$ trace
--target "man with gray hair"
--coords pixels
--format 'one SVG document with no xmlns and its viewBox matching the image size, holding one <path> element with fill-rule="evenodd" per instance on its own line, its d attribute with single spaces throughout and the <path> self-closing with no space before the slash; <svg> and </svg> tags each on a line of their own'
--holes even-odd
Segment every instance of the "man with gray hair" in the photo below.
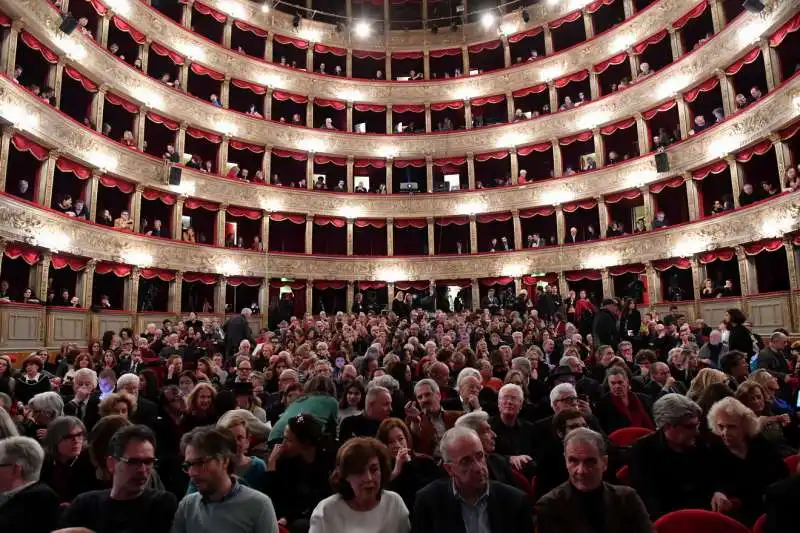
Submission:
<svg viewBox="0 0 800 533">
<path fill-rule="evenodd" d="M 482 407 L 479 401 L 479 397 L 482 387 L 480 374 L 477 370 L 470 368 L 465 368 L 459 372 L 456 382 L 456 386 L 458 394 L 456 397 L 449 398 L 442 401 L 442 407 L 447 410 L 458 410 L 466 412 L 480 411 Z"/>
<path fill-rule="evenodd" d="M 0 531 L 30 533 L 48 532 L 55 529 L 60 511 L 59 497 L 48 485 L 38 482 L 45 455 L 40 445 L 32 438 L 17 436 L 0 440 Z"/>
<path fill-rule="evenodd" d="M 392 402 L 392 396 L 390 391 L 385 387 L 378 385 L 373 385 L 367 388 L 364 412 L 360 414 L 347 417 L 342 421 L 339 432 L 339 439 L 342 443 L 351 438 L 358 437 L 376 437 L 381 422 L 391 416 Z"/>
<path fill-rule="evenodd" d="M 249 340 L 251 347 L 256 345 L 248 320 L 252 313 L 251 308 L 243 308 L 240 314 L 232 316 L 222 327 L 225 338 L 225 352 L 226 358 L 231 358 L 236 350 L 239 348 L 242 340 Z"/>
<path fill-rule="evenodd" d="M 419 453 L 438 457 L 439 449 L 439 443 L 445 431 L 453 427 L 456 421 L 463 413 L 459 411 L 451 411 L 443 410 L 441 404 L 441 395 L 439 387 L 433 379 L 427 378 L 419 381 L 414 388 L 415 401 L 410 401 L 405 405 L 406 423 L 415 439 L 415 450 Z"/>
<path fill-rule="evenodd" d="M 139 384 L 141 377 L 131 373 L 127 373 L 120 376 L 117 381 L 117 391 L 127 392 L 136 399 L 136 409 L 130 419 L 132 423 L 145 425 L 153 429 L 158 417 L 158 406 L 153 402 L 144 397 L 139 394 L 140 389 Z"/>
<path fill-rule="evenodd" d="M 97 390 L 98 380 L 96 372 L 88 368 L 81 368 L 75 372 L 73 379 L 73 386 L 74 396 L 64 406 L 64 414 L 78 417 L 89 428 L 93 427 L 100 417 L 99 412 L 100 394 Z"/>
<path fill-rule="evenodd" d="M 731 502 L 721 490 L 719 478 L 714 468 L 715 458 L 706 446 L 697 445 L 698 428 L 702 417 L 702 409 L 693 401 L 682 395 L 671 393 L 660 398 L 653 406 L 653 419 L 658 431 L 640 439 L 633 445 L 629 459 L 629 476 L 631 483 L 644 502 L 652 520 L 674 510 L 690 508 L 724 512 L 730 510 Z"/>
<path fill-rule="evenodd" d="M 784 333 L 777 331 L 770 336 L 769 345 L 760 351 L 757 356 L 757 368 L 767 370 L 781 382 L 788 382 L 791 377 L 791 373 L 785 353 L 785 349 L 789 339 Z"/>
<path fill-rule="evenodd" d="M 644 505 L 634 489 L 603 482 L 603 476 L 608 467 L 608 457 L 604 436 L 587 428 L 577 428 L 567 434 L 564 441 L 564 457 L 570 479 L 540 498 L 537 505 L 538 527 L 540 531 L 579 531 L 600 530 L 610 533 L 654 533 L 654 529 Z"/>
<path fill-rule="evenodd" d="M 411 529 L 414 533 L 435 533 L 459 531 L 489 533 L 529 533 L 534 530 L 533 521 L 533 512 L 528 496 L 523 492 L 512 487 L 490 480 L 484 449 L 480 438 L 471 428 L 461 426 L 448 430 L 441 439 L 440 450 L 448 477 L 433 482 L 417 493 Z"/>
</svg>

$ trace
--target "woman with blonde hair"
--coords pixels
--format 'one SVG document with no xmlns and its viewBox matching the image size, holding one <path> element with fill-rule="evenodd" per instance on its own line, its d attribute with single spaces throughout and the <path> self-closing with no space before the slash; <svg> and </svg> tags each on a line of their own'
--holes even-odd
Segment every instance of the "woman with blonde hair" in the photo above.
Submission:
<svg viewBox="0 0 800 533">
<path fill-rule="evenodd" d="M 688 398 L 696 402 L 703 394 L 706 389 L 710 386 L 717 383 L 725 383 L 728 378 L 726 374 L 720 370 L 708 368 L 704 368 L 692 379 L 690 386 L 686 394 Z"/>
<path fill-rule="evenodd" d="M 750 374 L 749 379 L 758 383 L 763 387 L 765 394 L 765 400 L 775 414 L 790 413 L 791 407 L 788 402 L 778 397 L 777 394 L 780 390 L 780 385 L 777 378 L 767 370 L 763 369 L 758 369 Z"/>
<path fill-rule="evenodd" d="M 720 486 L 726 486 L 726 497 L 740 499 L 741 506 L 730 512 L 732 516 L 750 527 L 765 510 L 764 493 L 768 486 L 789 476 L 788 469 L 776 446 L 761 435 L 759 421 L 755 413 L 734 397 L 729 397 L 721 400 L 712 406 L 707 417 L 709 429 L 718 437 L 711 445 L 711 455 L 715 458 Z"/>
<path fill-rule="evenodd" d="M 788 414 L 774 415 L 766 401 L 767 395 L 763 386 L 754 380 L 748 379 L 741 383 L 735 392 L 735 397 L 754 412 L 758 418 L 761 429 L 761 435 L 768 440 L 778 446 L 781 455 L 785 457 L 797 453 L 797 449 L 791 446 L 784 433 L 784 428 L 791 423 L 791 418 Z"/>
<path fill-rule="evenodd" d="M 183 416 L 180 425 L 181 433 L 186 433 L 199 426 L 215 424 L 218 418 L 214 404 L 217 394 L 216 389 L 210 384 L 206 382 L 198 382 L 186 398 L 186 411 Z"/>
<path fill-rule="evenodd" d="M 125 392 L 117 392 L 108 395 L 99 403 L 99 412 L 101 417 L 113 415 L 118 415 L 128 421 L 136 409 L 136 398 Z"/>
</svg>

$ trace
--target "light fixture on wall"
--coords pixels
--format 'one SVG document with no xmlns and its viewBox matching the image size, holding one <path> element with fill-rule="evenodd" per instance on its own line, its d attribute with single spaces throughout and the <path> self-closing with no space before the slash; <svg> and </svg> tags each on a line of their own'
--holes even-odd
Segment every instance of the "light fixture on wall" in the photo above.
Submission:
<svg viewBox="0 0 800 533">
<path fill-rule="evenodd" d="M 497 19 L 495 15 L 491 12 L 485 12 L 481 17 L 481 23 L 484 29 L 490 29 L 495 23 Z"/>
<path fill-rule="evenodd" d="M 270 6 L 268 0 L 261 5 L 261 11 L 264 13 L 268 13 L 270 10 Z"/>
<path fill-rule="evenodd" d="M 152 255 L 146 252 L 139 250 L 128 250 L 121 253 L 122 262 L 140 267 L 146 267 L 152 265 L 153 261 Z"/>
<path fill-rule="evenodd" d="M 362 20 L 355 23 L 353 30 L 355 34 L 358 38 L 364 39 L 370 36 L 372 32 L 372 26 L 366 21 Z"/>
<path fill-rule="evenodd" d="M 608 253 L 603 254 L 598 254 L 590 256 L 583 264 L 583 267 L 587 269 L 599 269 L 606 268 L 610 266 L 614 266 L 620 263 L 620 257 L 618 254 Z"/>
<path fill-rule="evenodd" d="M 239 275 L 241 272 L 241 268 L 238 263 L 231 259 L 227 258 L 220 262 L 217 266 L 218 273 L 222 274 L 223 276 L 228 277 Z"/>
<path fill-rule="evenodd" d="M 37 117 L 21 106 L 10 103 L 6 103 L 4 104 L 0 104 L 0 117 L 16 127 L 28 130 L 36 128 L 39 124 L 39 121 Z"/>
</svg>

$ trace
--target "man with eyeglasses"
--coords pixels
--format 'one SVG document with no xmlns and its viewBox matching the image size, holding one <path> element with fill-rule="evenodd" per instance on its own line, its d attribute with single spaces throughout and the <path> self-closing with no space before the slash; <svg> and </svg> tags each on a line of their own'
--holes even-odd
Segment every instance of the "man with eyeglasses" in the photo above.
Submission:
<svg viewBox="0 0 800 533">
<path fill-rule="evenodd" d="M 569 383 L 559 383 L 550 391 L 550 405 L 556 415 L 566 409 L 575 409 L 583 413 L 589 428 L 599 432 L 603 433 L 598 419 L 592 414 L 592 410 L 587 398 L 579 396 L 573 384 Z M 548 416 L 534 423 L 534 434 L 536 438 L 535 446 L 538 453 L 559 444 L 562 439 L 556 434 L 554 423 L 554 416 Z"/>
<path fill-rule="evenodd" d="M 155 450 L 155 434 L 144 425 L 134 425 L 121 428 L 113 436 L 109 444 L 109 453 L 105 465 L 112 477 L 112 489 L 93 491 L 78 496 L 67 509 L 62 518 L 62 527 L 84 527 L 97 533 L 126 532 L 169 533 L 177 507 L 177 501 L 173 493 L 147 488 L 156 465 Z"/>
</svg>

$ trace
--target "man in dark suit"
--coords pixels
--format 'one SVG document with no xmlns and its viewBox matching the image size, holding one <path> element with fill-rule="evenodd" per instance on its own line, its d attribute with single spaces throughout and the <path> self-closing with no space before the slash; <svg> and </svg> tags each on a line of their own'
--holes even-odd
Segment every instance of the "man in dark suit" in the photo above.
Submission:
<svg viewBox="0 0 800 533">
<path fill-rule="evenodd" d="M 533 529 L 533 515 L 531 505 L 525 493 L 512 487 L 490 480 L 484 449 L 478 436 L 473 430 L 463 427 L 457 427 L 447 431 L 441 439 L 441 453 L 449 479 L 437 480 L 418 492 L 412 519 L 412 533 L 460 533 L 466 531 L 487 531 L 491 533 L 531 533 Z"/>
<path fill-rule="evenodd" d="M 765 493 L 766 512 L 767 518 L 766 533 L 800 533 L 800 522 L 797 518 L 796 510 L 794 506 L 800 498 L 800 476 L 794 475 L 788 479 L 774 484 L 768 487 Z"/>
<path fill-rule="evenodd" d="M 223 325 L 222 329 L 225 335 L 225 354 L 228 359 L 237 351 L 242 340 L 248 340 L 252 346 L 256 346 L 248 320 L 253 311 L 249 308 L 243 308 L 241 313 L 232 317 Z"/>
<path fill-rule="evenodd" d="M 785 348 L 789 338 L 781 332 L 775 332 L 770 336 L 769 346 L 759 351 L 757 365 L 758 369 L 766 369 L 781 382 L 785 382 L 787 377 L 790 373 L 790 369 L 784 353 Z"/>
<path fill-rule="evenodd" d="M 414 392 L 417 402 L 408 402 L 405 407 L 406 417 L 406 422 L 412 434 L 414 441 L 414 448 L 417 453 L 435 457 L 439 451 L 439 441 L 442 429 L 446 430 L 452 428 L 457 420 L 463 413 L 459 411 L 448 411 L 441 408 L 441 395 L 437 383 L 432 379 L 423 379 L 415 385 Z"/>
<path fill-rule="evenodd" d="M 139 394 L 139 377 L 134 374 L 128 373 L 120 376 L 117 381 L 117 390 L 126 392 L 136 399 L 136 409 L 132 416 L 130 416 L 130 421 L 135 424 L 141 424 L 153 428 L 158 417 L 158 406 L 153 402 L 145 398 Z"/>
<path fill-rule="evenodd" d="M 96 389 L 98 384 L 96 375 L 94 371 L 90 369 L 80 369 L 75 372 L 73 380 L 73 385 L 74 397 L 64 404 L 64 414 L 70 416 L 74 416 L 80 419 L 89 431 L 100 418 L 99 412 L 100 394 Z"/>
<path fill-rule="evenodd" d="M 603 482 L 603 475 L 609 465 L 604 436 L 587 428 L 577 428 L 567 434 L 564 441 L 566 462 L 569 480 L 555 488 L 540 499 L 537 505 L 538 531 L 604 531 L 610 533 L 651 533 L 655 531 L 644 505 L 634 489 Z"/>
<path fill-rule="evenodd" d="M 601 309 L 599 309 L 595 316 L 592 329 L 594 343 L 596 346 L 605 345 L 610 345 L 615 351 L 619 340 L 618 322 L 619 312 L 619 308 L 616 300 L 608 298 L 603 300 Z"/>
<path fill-rule="evenodd" d="M 60 511 L 58 496 L 51 488 L 38 482 L 41 469 L 44 459 L 44 452 L 38 442 L 30 438 L 18 436 L 0 440 L 0 465 L 4 471 L 0 477 L 0 531 L 20 533 L 48 533 L 55 529 Z"/>
</svg>

